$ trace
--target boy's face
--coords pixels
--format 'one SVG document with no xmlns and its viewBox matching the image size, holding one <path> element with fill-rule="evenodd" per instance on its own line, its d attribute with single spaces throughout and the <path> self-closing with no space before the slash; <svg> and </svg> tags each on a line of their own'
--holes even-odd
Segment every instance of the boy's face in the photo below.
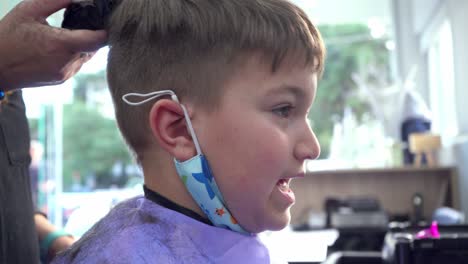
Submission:
<svg viewBox="0 0 468 264">
<path fill-rule="evenodd" d="M 203 152 L 209 161 L 212 171 L 229 209 L 233 215 L 244 228 L 251 232 L 257 233 L 266 230 L 278 230 L 283 228 L 290 222 L 290 208 L 294 202 L 294 195 L 287 185 L 292 178 L 304 175 L 304 160 L 318 157 L 320 150 L 319 144 L 307 121 L 307 115 L 315 96 L 317 81 L 317 77 L 310 67 L 292 66 L 286 62 L 275 73 L 271 73 L 271 66 L 251 58 L 227 83 L 218 109 L 210 113 L 200 112 L 195 114 L 192 120 Z"/>
</svg>

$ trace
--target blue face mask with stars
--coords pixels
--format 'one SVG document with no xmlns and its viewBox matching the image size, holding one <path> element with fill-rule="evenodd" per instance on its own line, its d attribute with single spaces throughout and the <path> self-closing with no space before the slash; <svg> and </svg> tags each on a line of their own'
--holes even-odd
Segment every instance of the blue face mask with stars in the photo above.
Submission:
<svg viewBox="0 0 468 264">
<path fill-rule="evenodd" d="M 197 155 L 186 161 L 179 161 L 174 158 L 174 162 L 177 173 L 191 195 L 198 205 L 209 219 L 215 226 L 227 229 L 244 234 L 250 234 L 241 227 L 226 207 L 225 202 L 217 185 L 212 173 L 208 162 L 206 158 L 202 153 L 198 140 L 192 125 L 185 106 L 180 103 L 175 93 L 171 90 L 162 90 L 145 94 L 133 93 L 125 94 L 122 98 L 128 105 L 138 106 L 162 96 L 171 96 L 171 99 L 179 103 L 184 111 L 184 116 L 190 133 L 196 147 Z M 130 101 L 129 97 L 137 97 L 140 101 Z"/>
</svg>

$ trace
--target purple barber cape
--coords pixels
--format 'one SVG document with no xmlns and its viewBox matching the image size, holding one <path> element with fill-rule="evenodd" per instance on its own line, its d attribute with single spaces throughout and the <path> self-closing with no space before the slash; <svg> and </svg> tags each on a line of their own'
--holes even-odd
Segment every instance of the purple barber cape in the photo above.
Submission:
<svg viewBox="0 0 468 264">
<path fill-rule="evenodd" d="M 191 218 L 185 215 L 161 206 L 143 197 L 136 197 L 121 203 L 111 210 L 108 215 L 91 228 L 86 234 L 69 249 L 58 256 L 53 263 L 170 263 L 178 264 L 185 263 L 227 263 L 244 264 L 253 263 L 257 264 L 270 263 L 268 250 L 259 240 L 257 236 L 251 236 L 208 225 Z"/>
</svg>

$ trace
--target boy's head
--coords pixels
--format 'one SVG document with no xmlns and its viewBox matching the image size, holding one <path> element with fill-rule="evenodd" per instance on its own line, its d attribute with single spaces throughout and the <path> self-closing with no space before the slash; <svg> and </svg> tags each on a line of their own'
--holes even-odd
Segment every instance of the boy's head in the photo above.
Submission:
<svg viewBox="0 0 468 264">
<path fill-rule="evenodd" d="M 295 57 L 297 64 L 313 64 L 319 73 L 323 64 L 323 48 L 318 32 L 301 10 L 287 1 L 275 0 L 220 0 L 216 1 L 204 0 L 132 0 L 123 0 L 112 16 L 109 30 L 111 51 L 109 56 L 108 77 L 117 113 L 117 120 L 125 138 L 139 159 L 144 158 L 145 149 L 152 146 L 151 131 L 148 124 L 148 115 L 151 105 L 137 108 L 127 106 L 121 99 L 122 95 L 131 92 L 143 93 L 157 90 L 172 89 L 182 101 L 188 101 L 212 111 L 218 106 L 220 98 L 224 91 L 224 82 L 238 70 L 247 59 L 253 55 L 261 55 L 265 62 L 271 64 L 271 70 L 275 71 L 287 55 Z"/>
<path fill-rule="evenodd" d="M 290 179 L 303 174 L 302 166 L 305 159 L 314 158 L 319 155 L 319 146 L 307 123 L 307 114 L 315 94 L 317 77 L 322 71 L 325 51 L 320 35 L 302 10 L 285 0 L 122 0 L 112 16 L 109 25 L 110 50 L 108 68 L 108 79 L 115 106 L 117 119 L 121 132 L 141 163 L 151 160 L 155 149 L 163 149 L 165 153 L 179 160 L 190 158 L 193 152 L 185 149 L 194 147 L 181 112 L 174 103 L 164 99 L 136 107 L 128 106 L 121 99 L 124 94 L 135 92 L 144 93 L 169 89 L 175 92 L 182 104 L 186 105 L 202 150 L 209 161 L 216 179 L 228 207 L 240 223 L 250 232 L 258 232 L 268 229 L 279 229 L 289 222 L 289 208 L 295 200 L 288 186 Z"/>
</svg>

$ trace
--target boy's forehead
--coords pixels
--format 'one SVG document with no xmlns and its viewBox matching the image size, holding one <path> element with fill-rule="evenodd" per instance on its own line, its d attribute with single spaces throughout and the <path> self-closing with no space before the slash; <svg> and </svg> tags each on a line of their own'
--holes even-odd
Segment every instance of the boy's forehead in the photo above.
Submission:
<svg viewBox="0 0 468 264">
<path fill-rule="evenodd" d="M 315 92 L 316 87 L 317 75 L 315 68 L 311 65 L 306 65 L 303 63 L 298 63 L 290 58 L 285 58 L 276 70 L 272 72 L 271 63 L 261 57 L 256 56 L 251 56 L 240 62 L 226 82 L 225 87 L 231 92 L 224 91 L 225 93 L 236 92 L 235 90 L 240 90 L 251 95 L 256 94 L 271 96 L 282 94 L 290 94 L 296 97 L 303 97 Z"/>
<path fill-rule="evenodd" d="M 259 71 L 263 71 L 273 73 L 277 71 L 285 71 L 292 70 L 305 69 L 309 68 L 312 74 L 316 67 L 317 60 L 315 58 L 309 63 L 305 58 L 305 52 L 298 52 L 289 52 L 280 57 L 279 60 L 275 61 L 275 56 L 271 54 L 264 52 L 260 52 L 246 53 L 238 56 L 237 59 L 233 60 L 236 65 L 237 63 L 237 69 L 241 70 L 250 67 L 250 69 L 256 69 Z"/>
<path fill-rule="evenodd" d="M 295 75 L 294 73 L 300 72 L 304 72 L 311 76 L 313 75 L 317 75 L 316 69 L 313 64 L 308 64 L 303 60 L 298 60 L 296 56 L 287 56 L 282 59 L 275 69 L 273 66 L 274 62 L 272 58 L 257 54 L 250 56 L 246 57 L 242 57 L 237 61 L 236 66 L 233 70 L 231 75 L 232 79 L 241 78 L 241 79 L 252 78 L 257 78 L 268 79 L 276 77 L 278 75 Z"/>
<path fill-rule="evenodd" d="M 309 81 L 316 79 L 317 74 L 315 66 L 307 63 L 304 59 L 300 59 L 294 54 L 287 54 L 274 70 L 272 69 L 273 61 L 273 57 L 261 52 L 244 52 L 238 54 L 227 59 L 222 71 L 225 75 L 219 79 L 217 85 L 218 95 L 209 103 L 210 107 L 205 106 L 207 101 L 199 107 L 206 109 L 209 112 L 223 105 L 224 100 L 233 95 L 232 93 L 242 93 L 246 97 L 251 97 L 255 94 L 260 95 L 266 95 L 267 90 L 278 88 L 280 92 L 288 92 L 294 95 L 298 94 L 297 89 L 290 89 L 294 87 L 302 89 L 308 89 L 302 94 L 311 94 L 315 93 L 315 82 Z"/>
</svg>

